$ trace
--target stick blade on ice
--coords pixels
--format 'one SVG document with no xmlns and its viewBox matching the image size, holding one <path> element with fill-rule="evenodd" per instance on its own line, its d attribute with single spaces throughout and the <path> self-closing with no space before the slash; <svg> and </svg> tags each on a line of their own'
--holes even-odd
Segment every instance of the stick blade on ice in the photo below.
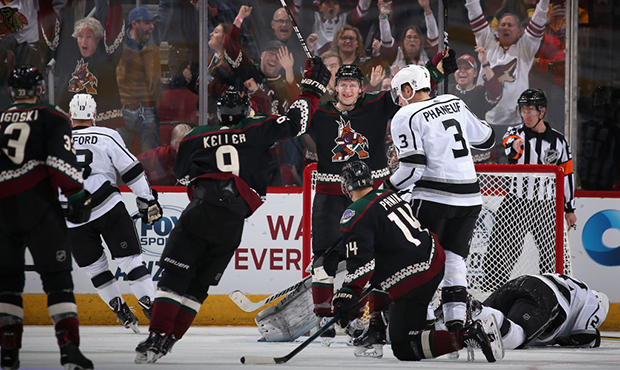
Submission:
<svg viewBox="0 0 620 370">
<path fill-rule="evenodd" d="M 276 364 L 276 360 L 272 357 L 258 356 L 242 356 L 240 360 L 242 364 L 246 364 L 250 365 L 257 364 Z"/>
<path fill-rule="evenodd" d="M 229 296 L 233 302 L 234 302 L 243 310 L 247 312 L 251 312 L 254 311 L 252 306 L 256 303 L 250 301 L 241 291 L 237 290 L 230 293 Z"/>
</svg>

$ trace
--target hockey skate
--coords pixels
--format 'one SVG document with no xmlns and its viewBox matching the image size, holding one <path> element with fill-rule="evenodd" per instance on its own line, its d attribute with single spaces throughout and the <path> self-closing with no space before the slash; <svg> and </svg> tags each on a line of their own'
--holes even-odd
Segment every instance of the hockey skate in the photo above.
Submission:
<svg viewBox="0 0 620 370">
<path fill-rule="evenodd" d="M 153 303 L 150 298 L 149 296 L 142 296 L 138 301 L 139 304 L 142 308 L 142 310 L 146 318 L 150 321 L 151 319 L 153 307 Z"/>
<path fill-rule="evenodd" d="M 489 315 L 484 321 L 476 320 L 472 324 L 465 327 L 460 333 L 462 343 L 469 348 L 477 348 L 481 349 L 488 362 L 494 362 L 503 359 L 504 355 L 504 349 L 501 335 L 494 315 Z M 473 360 L 473 357 L 469 360 Z"/>
<path fill-rule="evenodd" d="M 379 359 L 383 357 L 383 347 L 386 343 L 386 330 L 384 326 L 372 324 L 366 327 L 362 335 L 355 339 L 353 344 L 355 345 L 354 354 L 357 357 L 366 357 L 377 358 Z"/>
<path fill-rule="evenodd" d="M 65 370 L 85 370 L 94 368 L 92 361 L 91 361 L 83 355 L 76 344 L 71 341 L 69 341 L 60 347 L 61 355 L 61 363 Z"/>
<path fill-rule="evenodd" d="M 329 347 L 332 341 L 335 337 L 336 335 L 336 331 L 334 326 L 333 325 L 323 333 L 320 337 L 322 346 L 327 347 Z M 332 318 L 332 317 L 323 316 L 319 316 L 318 318 L 317 316 L 317 330 L 319 329 L 329 322 Z"/>
<path fill-rule="evenodd" d="M 347 345 L 352 346 L 354 345 L 354 341 L 363 334 L 365 330 L 365 326 L 362 320 L 358 318 L 352 321 L 348 324 L 344 330 L 348 337 L 347 341 Z"/>
<path fill-rule="evenodd" d="M 136 354 L 135 363 L 154 363 L 159 359 L 164 356 L 170 351 L 177 340 L 173 334 L 166 335 L 154 329 L 145 340 L 139 343 L 135 350 Z"/>
<path fill-rule="evenodd" d="M 1 350 L 0 365 L 3 370 L 11 370 L 18 369 L 20 365 L 19 358 L 19 344 L 21 341 L 21 330 L 18 331 L 5 328 L 6 331 L 0 332 L 0 344 Z"/>
<path fill-rule="evenodd" d="M 4 370 L 12 370 L 19 369 L 20 364 L 19 357 L 19 349 L 15 347 L 16 348 L 5 348 L 5 346 L 1 346 L 1 368 Z"/>
<path fill-rule="evenodd" d="M 126 302 L 122 302 L 120 297 L 114 297 L 109 303 L 117 317 L 117 320 L 121 322 L 124 327 L 133 330 L 134 333 L 139 333 L 140 331 L 138 327 L 138 320 L 136 317 L 127 305 Z"/>
</svg>

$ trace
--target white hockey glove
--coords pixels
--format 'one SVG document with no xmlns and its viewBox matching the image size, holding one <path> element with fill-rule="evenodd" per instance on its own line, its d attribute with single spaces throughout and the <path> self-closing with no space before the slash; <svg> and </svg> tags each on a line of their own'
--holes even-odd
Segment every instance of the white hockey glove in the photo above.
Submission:
<svg viewBox="0 0 620 370">
<path fill-rule="evenodd" d="M 143 222 L 147 224 L 151 225 L 161 219 L 163 215 L 163 211 L 158 201 L 158 195 L 156 190 L 152 189 L 152 193 L 155 199 L 151 200 L 147 200 L 143 198 L 139 197 L 136 198 L 136 202 L 140 216 Z"/>
</svg>

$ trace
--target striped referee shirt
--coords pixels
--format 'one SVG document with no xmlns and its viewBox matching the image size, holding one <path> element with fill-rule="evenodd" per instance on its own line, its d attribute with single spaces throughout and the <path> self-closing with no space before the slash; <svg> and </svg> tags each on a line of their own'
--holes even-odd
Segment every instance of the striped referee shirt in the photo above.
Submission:
<svg viewBox="0 0 620 370">
<path fill-rule="evenodd" d="M 548 123 L 544 122 L 546 129 L 543 133 L 537 133 L 523 124 L 516 126 L 509 127 L 503 138 L 503 144 L 510 164 L 546 164 L 560 166 L 564 172 L 564 190 L 565 212 L 574 212 L 575 208 L 574 189 L 575 184 L 572 157 L 568 143 L 560 132 L 550 127 Z M 555 194 L 555 185 L 547 179 L 528 177 L 513 179 L 509 192 L 521 198 L 544 200 L 553 198 Z M 512 144 L 515 140 L 520 138 L 524 139 L 524 146 L 520 152 L 515 151 Z"/>
</svg>

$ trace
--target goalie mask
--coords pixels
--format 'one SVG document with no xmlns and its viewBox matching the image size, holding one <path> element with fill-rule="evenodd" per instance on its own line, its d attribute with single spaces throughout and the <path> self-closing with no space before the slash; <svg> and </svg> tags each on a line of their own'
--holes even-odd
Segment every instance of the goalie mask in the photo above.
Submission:
<svg viewBox="0 0 620 370">
<path fill-rule="evenodd" d="M 393 78 L 391 82 L 391 95 L 394 102 L 398 105 L 399 103 L 399 97 L 408 102 L 415 96 L 415 92 L 425 89 L 430 90 L 431 86 L 430 79 L 430 75 L 427 69 L 424 67 L 416 65 L 408 65 L 400 70 Z M 407 85 L 410 86 L 414 94 L 407 99 L 402 94 L 402 88 Z"/>
<path fill-rule="evenodd" d="M 602 315 L 601 321 L 599 325 L 603 323 L 601 322 L 606 318 L 609 311 L 610 305 L 609 299 L 607 295 L 604 293 L 599 291 L 593 290 L 592 291 L 592 292 L 596 297 L 599 303 L 599 306 L 602 311 Z"/>
<path fill-rule="evenodd" d="M 218 117 L 222 125 L 235 125 L 240 121 L 248 116 L 250 112 L 250 102 L 248 96 L 244 92 L 240 92 L 231 87 L 227 90 L 224 93 L 217 101 L 217 111 Z"/>
<path fill-rule="evenodd" d="M 15 67 L 9 76 L 7 83 L 10 92 L 13 99 L 23 99 L 35 97 L 40 97 L 45 89 L 45 84 L 43 76 L 36 67 L 29 65 Z"/>
<path fill-rule="evenodd" d="M 353 161 L 345 164 L 342 170 L 341 177 L 341 187 L 343 194 L 349 195 L 352 191 L 368 187 L 372 187 L 373 185 L 372 177 L 370 169 L 367 164 L 361 161 Z"/>
<path fill-rule="evenodd" d="M 96 114 L 97 105 L 94 99 L 91 95 L 87 94 L 75 94 L 71 100 L 69 104 L 70 112 L 70 119 L 92 120 L 94 121 Z"/>
</svg>

